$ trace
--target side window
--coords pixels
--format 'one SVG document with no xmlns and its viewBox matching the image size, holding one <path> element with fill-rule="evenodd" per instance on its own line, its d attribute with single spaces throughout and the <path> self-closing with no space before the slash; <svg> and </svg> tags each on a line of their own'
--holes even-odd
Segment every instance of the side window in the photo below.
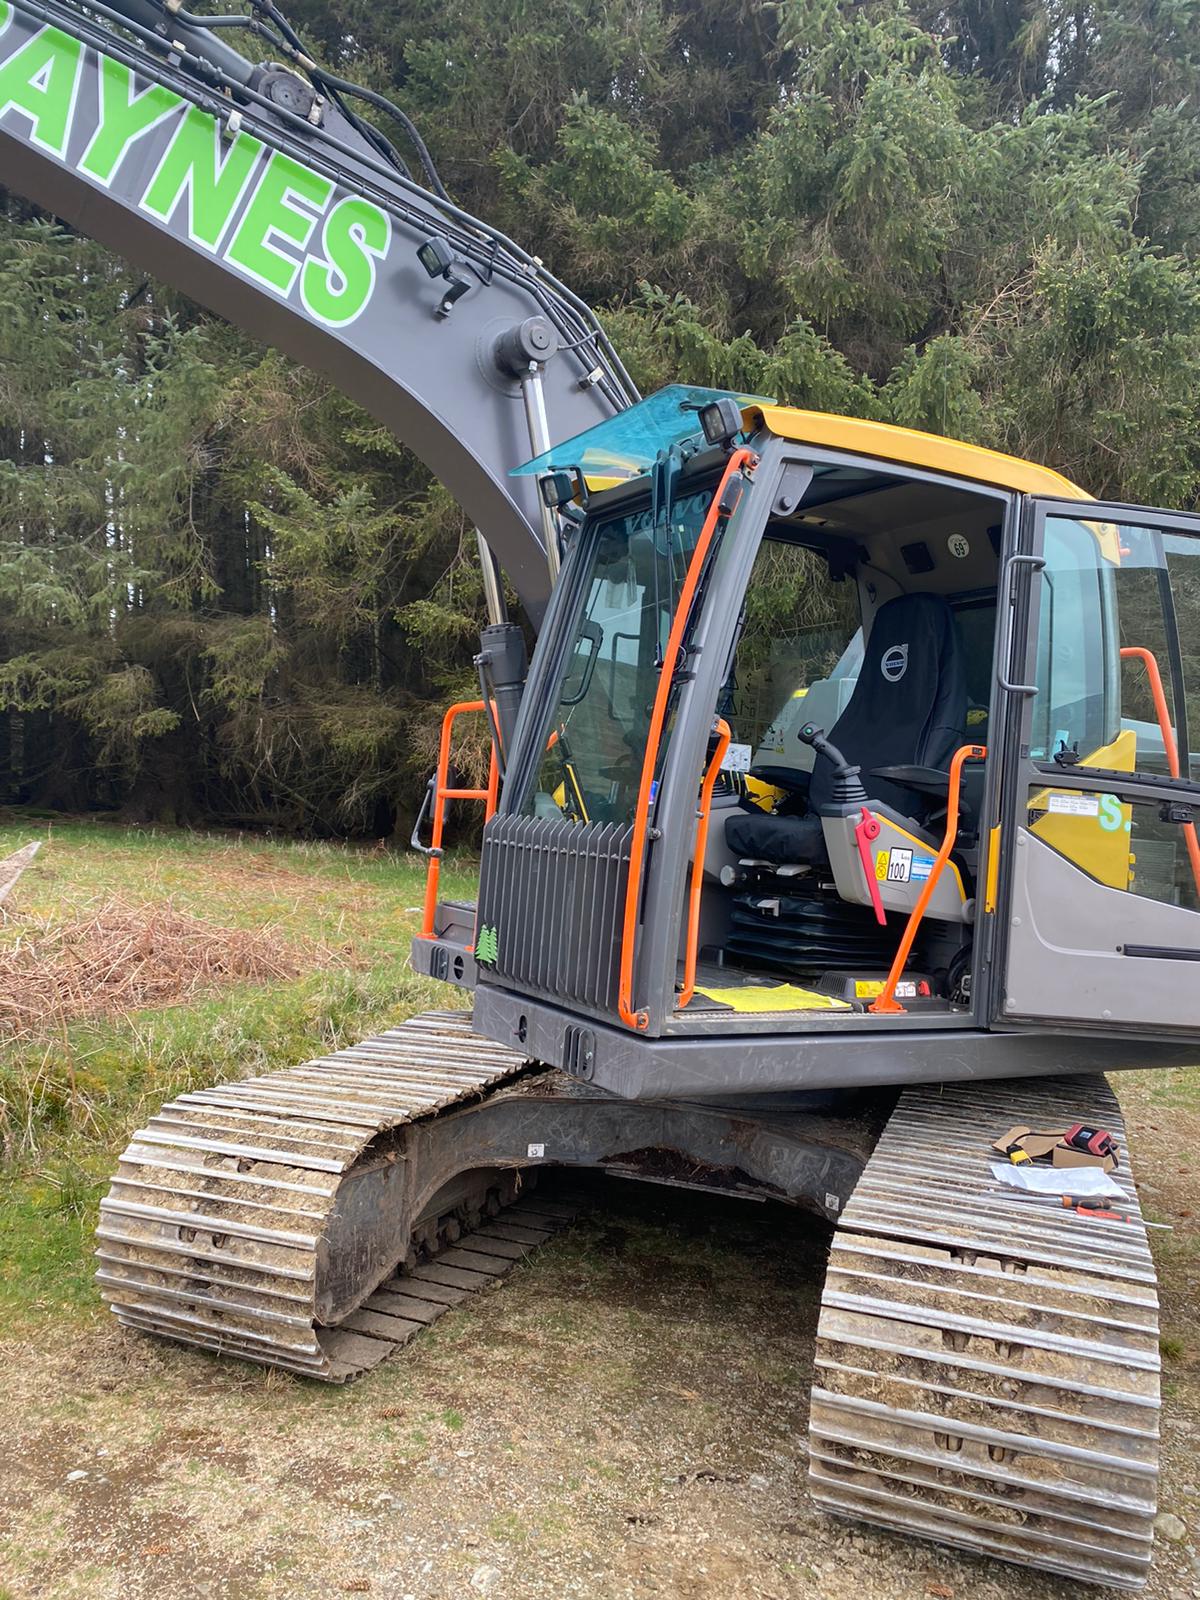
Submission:
<svg viewBox="0 0 1200 1600">
<path fill-rule="evenodd" d="M 1200 539 L 1149 526 L 1048 516 L 1043 548 L 1046 563 L 1040 583 L 1035 681 L 1029 754 L 1048 777 L 1027 791 L 1027 823 L 1032 831 L 1101 883 L 1168 904 L 1200 910 L 1200 846 L 1191 806 L 1141 798 L 1136 788 L 1119 782 L 1122 774 L 1159 778 L 1200 778 L 1192 744 L 1200 727 Z M 1097 774 L 1094 789 L 1057 789 L 1053 782 L 1057 754 L 1076 775 Z"/>
<path fill-rule="evenodd" d="M 1159 776 L 1200 775 L 1192 747 L 1200 725 L 1200 541 L 1151 527 L 1052 517 L 1046 521 L 1038 626 L 1037 657 L 1030 754 L 1035 763 L 1048 763 L 1063 750 L 1078 757 L 1078 766 Z"/>
<path fill-rule="evenodd" d="M 1111 626 L 1112 567 L 1103 553 L 1093 524 L 1054 518 L 1046 522 L 1041 598 L 1038 625 L 1036 681 L 1038 693 L 1034 703 L 1030 755 L 1035 762 L 1050 761 L 1059 750 L 1078 751 L 1080 761 L 1100 766 L 1112 766 L 1109 747 L 1119 730 L 1119 711 L 1116 704 Z"/>
</svg>

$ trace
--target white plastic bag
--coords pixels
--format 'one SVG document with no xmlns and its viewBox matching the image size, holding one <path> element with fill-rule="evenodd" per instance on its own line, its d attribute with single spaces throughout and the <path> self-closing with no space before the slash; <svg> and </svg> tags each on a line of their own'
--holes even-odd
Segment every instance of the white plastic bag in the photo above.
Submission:
<svg viewBox="0 0 1200 1600">
<path fill-rule="evenodd" d="M 1010 1162 L 993 1161 L 989 1165 L 994 1176 L 1003 1186 L 1030 1193 L 1055 1196 L 1069 1195 L 1089 1197 L 1124 1196 L 1124 1191 L 1111 1175 L 1097 1167 L 1057 1168 L 1026 1163 L 1015 1165 Z"/>
</svg>

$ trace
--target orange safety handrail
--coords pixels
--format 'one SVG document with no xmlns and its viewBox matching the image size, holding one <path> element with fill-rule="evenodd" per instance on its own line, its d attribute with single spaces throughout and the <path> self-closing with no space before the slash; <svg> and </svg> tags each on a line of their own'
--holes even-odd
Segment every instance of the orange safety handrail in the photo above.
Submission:
<svg viewBox="0 0 1200 1600">
<path fill-rule="evenodd" d="M 985 759 L 988 749 L 982 745 L 964 745 L 955 752 L 950 764 L 946 825 L 943 841 L 907 923 L 882 992 L 868 1008 L 871 1013 L 904 1014 L 906 1009 L 895 999 L 895 990 L 902 975 L 918 930 L 941 874 L 949 860 L 957 839 L 959 820 L 959 802 L 962 766 L 969 759 Z"/>
<path fill-rule="evenodd" d="M 725 720 L 718 717 L 716 721 L 717 745 L 701 786 L 690 888 L 684 967 L 684 981 L 676 1008 L 682 1010 L 690 1003 L 695 991 L 695 978 L 698 954 L 699 924 L 704 862 L 713 790 L 731 740 L 731 729 Z"/>
<path fill-rule="evenodd" d="M 1163 740 L 1170 774 L 1175 780 L 1182 777 L 1177 745 L 1158 662 L 1153 652 L 1146 647 L 1122 647 L 1119 652 L 1122 659 L 1140 659 L 1146 667 L 1156 714 Z M 1200 842 L 1194 822 L 1186 822 L 1183 827 L 1192 872 L 1198 895 L 1200 893 Z"/>
<path fill-rule="evenodd" d="M 443 717 L 434 787 L 431 832 L 421 937 L 434 937 L 442 852 L 442 842 L 447 802 L 455 800 L 479 801 L 485 803 L 485 821 L 491 818 L 496 808 L 499 780 L 496 752 L 493 744 L 490 758 L 488 784 L 484 789 L 448 788 L 452 733 L 454 724 L 461 714 L 485 711 L 484 700 L 453 703 Z"/>
<path fill-rule="evenodd" d="M 632 1002 L 633 970 L 651 791 L 672 682 L 693 600 L 721 513 L 721 503 L 727 486 L 742 467 L 758 459 L 753 452 L 742 447 L 731 454 L 700 531 L 680 593 L 663 658 L 649 724 L 631 840 L 631 853 L 623 921 L 618 994 L 618 1015 L 627 1026 L 645 1030 L 649 1021 L 646 1011 L 635 1011 Z"/>
</svg>

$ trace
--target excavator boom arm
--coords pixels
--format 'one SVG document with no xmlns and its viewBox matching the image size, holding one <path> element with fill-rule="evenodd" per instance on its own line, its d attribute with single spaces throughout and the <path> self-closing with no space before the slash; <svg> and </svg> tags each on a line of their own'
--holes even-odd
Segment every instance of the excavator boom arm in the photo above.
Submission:
<svg viewBox="0 0 1200 1600">
<path fill-rule="evenodd" d="M 217 313 L 325 375 L 407 443 L 452 493 L 492 548 L 536 624 L 551 588 L 536 484 L 507 474 L 532 453 L 529 417 L 548 416 L 552 443 L 603 420 L 636 399 L 637 393 L 590 310 L 518 246 L 410 177 L 386 141 L 350 114 L 315 64 L 285 39 L 277 41 L 300 68 L 252 64 L 227 43 L 229 29 L 151 0 L 123 0 L 82 10 L 58 0 L 0 0 L 0 174 L 7 185 Z M 418 140 L 427 179 L 441 187 Z"/>
</svg>

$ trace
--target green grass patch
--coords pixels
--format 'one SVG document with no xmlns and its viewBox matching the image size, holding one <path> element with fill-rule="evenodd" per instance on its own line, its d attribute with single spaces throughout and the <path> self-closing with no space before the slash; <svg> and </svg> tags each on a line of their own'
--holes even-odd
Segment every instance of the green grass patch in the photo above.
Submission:
<svg viewBox="0 0 1200 1600">
<path fill-rule="evenodd" d="M 85 1017 L 0 1046 L 0 1313 L 9 1318 L 95 1309 L 91 1253 L 97 1205 L 127 1138 L 165 1099 L 224 1079 L 265 1072 L 347 1044 L 430 1005 L 455 1004 L 452 992 L 411 972 L 407 957 L 424 891 L 424 864 L 419 859 L 337 845 L 72 823 L 47 828 L 42 852 L 9 898 L 0 940 L 12 944 L 31 930 L 86 918 L 113 897 L 135 907 L 165 901 L 222 929 L 264 929 L 297 951 L 335 951 L 337 963 L 276 983 L 222 987 L 193 1001 L 120 1015 Z M 444 864 L 443 891 L 458 896 L 474 895 L 474 863 L 466 858 Z M 40 834 L 31 824 L 0 824 L 0 858 Z"/>
</svg>

